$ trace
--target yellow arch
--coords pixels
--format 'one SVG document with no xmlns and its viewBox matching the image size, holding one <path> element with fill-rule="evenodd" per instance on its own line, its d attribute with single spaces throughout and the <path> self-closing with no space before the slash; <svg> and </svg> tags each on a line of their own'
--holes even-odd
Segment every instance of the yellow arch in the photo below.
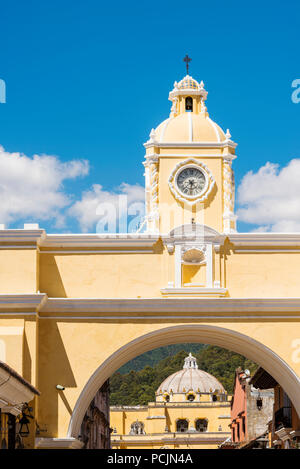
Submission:
<svg viewBox="0 0 300 469">
<path fill-rule="evenodd" d="M 182 325 L 164 328 L 148 333 L 137 338 L 120 348 L 101 364 L 89 379 L 82 391 L 77 401 L 72 414 L 68 430 L 68 437 L 72 437 L 77 438 L 80 433 L 80 427 L 85 413 L 90 403 L 98 390 L 107 379 L 124 364 L 135 357 L 143 353 L 155 348 L 176 343 L 192 343 L 198 342 L 211 344 L 226 348 L 235 352 L 240 353 L 255 362 L 264 367 L 265 370 L 272 375 L 285 390 L 292 401 L 299 416 L 300 414 L 300 379 L 287 363 L 269 348 L 254 339 L 243 334 L 226 328 L 210 325 Z"/>
</svg>

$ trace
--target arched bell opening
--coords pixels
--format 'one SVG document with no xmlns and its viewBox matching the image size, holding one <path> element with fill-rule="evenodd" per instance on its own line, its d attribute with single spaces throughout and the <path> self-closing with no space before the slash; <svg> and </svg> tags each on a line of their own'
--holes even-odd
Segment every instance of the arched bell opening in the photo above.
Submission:
<svg viewBox="0 0 300 469">
<path fill-rule="evenodd" d="M 191 112 L 193 111 L 193 101 L 192 97 L 186 97 L 185 100 L 185 110 Z"/>
</svg>

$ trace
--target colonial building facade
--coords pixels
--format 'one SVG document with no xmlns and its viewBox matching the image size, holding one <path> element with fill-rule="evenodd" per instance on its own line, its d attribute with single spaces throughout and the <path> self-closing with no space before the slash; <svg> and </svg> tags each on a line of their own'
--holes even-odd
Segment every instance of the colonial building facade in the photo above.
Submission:
<svg viewBox="0 0 300 469">
<path fill-rule="evenodd" d="M 266 448 L 270 446 L 268 437 L 266 435 L 268 432 L 268 426 L 273 417 L 274 395 L 273 389 L 259 389 L 251 383 L 251 376 L 249 370 L 244 370 L 237 368 L 235 376 L 235 381 L 233 395 L 231 402 L 231 421 L 230 425 L 231 431 L 231 439 L 220 447 L 226 448 L 230 447 L 235 448 L 249 448 L 253 445 Z"/>
<path fill-rule="evenodd" d="M 163 448 L 172 449 L 216 449 L 224 440 L 230 436 L 230 398 L 220 382 L 213 376 L 199 369 L 195 358 L 190 354 L 184 361 L 183 369 L 167 377 L 157 389 L 155 401 L 150 403 L 146 406 L 114 406 L 110 409 L 112 433 L 111 441 L 113 449 L 130 449 L 134 448 L 151 449 Z"/>
<path fill-rule="evenodd" d="M 12 367 L 42 393 L 32 403 L 35 429 L 28 437 L 28 446 L 42 448 L 80 448 L 82 423 L 92 400 L 111 374 L 132 358 L 154 348 L 174 343 L 192 342 L 211 343 L 241 353 L 262 366 L 286 391 L 299 415 L 300 411 L 300 325 L 300 297 L 299 293 L 300 263 L 300 233 L 237 233 L 234 209 L 234 180 L 232 164 L 236 157 L 236 146 L 228 130 L 224 131 L 209 116 L 206 105 L 207 93 L 203 84 L 187 76 L 173 86 L 169 96 L 172 104 L 170 116 L 153 130 L 145 146 L 145 168 L 146 216 L 136 233 L 50 234 L 34 225 L 26 225 L 22 230 L 0 229 L 0 359 Z"/>
</svg>

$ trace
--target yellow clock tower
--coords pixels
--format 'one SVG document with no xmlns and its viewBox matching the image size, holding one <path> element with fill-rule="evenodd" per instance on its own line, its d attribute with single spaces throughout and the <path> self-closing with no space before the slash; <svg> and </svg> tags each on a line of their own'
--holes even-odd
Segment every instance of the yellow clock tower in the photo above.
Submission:
<svg viewBox="0 0 300 469">
<path fill-rule="evenodd" d="M 225 133 L 209 116 L 205 103 L 207 95 L 203 82 L 199 83 L 187 74 L 179 83 L 175 82 L 173 90 L 169 93 L 169 99 L 172 103 L 170 116 L 159 125 L 156 129 L 152 129 L 149 140 L 145 143 L 146 153 L 144 162 L 146 183 L 146 217 L 147 231 L 153 233 L 168 233 L 171 229 L 185 224 L 196 223 L 210 227 L 220 233 L 235 233 L 234 199 L 234 181 L 232 169 L 232 162 L 236 157 L 235 152 L 236 144 L 231 139 L 229 130 Z"/>
<path fill-rule="evenodd" d="M 235 151 L 237 144 L 232 141 L 229 130 L 225 133 L 209 116 L 205 103 L 208 94 L 203 82 L 199 83 L 187 74 L 179 83 L 175 82 L 173 90 L 169 93 L 169 99 L 172 103 L 170 116 L 155 129 L 151 130 L 149 141 L 145 142 L 146 153 L 145 157 L 146 215 L 143 227 L 148 234 L 159 234 L 169 253 L 174 254 L 168 262 L 168 286 L 162 290 L 163 295 L 203 295 L 224 296 L 226 292 L 221 284 L 217 258 L 219 245 L 223 243 L 226 235 L 236 232 L 236 218 L 234 214 L 234 179 L 231 162 L 236 158 Z"/>
</svg>

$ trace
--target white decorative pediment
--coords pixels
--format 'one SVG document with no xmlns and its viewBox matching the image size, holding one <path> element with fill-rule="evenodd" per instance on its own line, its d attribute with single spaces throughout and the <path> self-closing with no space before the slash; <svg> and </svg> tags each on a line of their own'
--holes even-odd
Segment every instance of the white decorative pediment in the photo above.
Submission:
<svg viewBox="0 0 300 469">
<path fill-rule="evenodd" d="M 164 244 L 167 248 L 169 253 L 173 253 L 176 244 L 180 244 L 187 249 L 191 249 L 193 247 L 199 247 L 200 244 L 212 243 L 217 251 L 221 243 L 222 245 L 226 237 L 207 225 L 199 224 L 194 224 L 185 224 L 178 226 L 173 229 L 166 235 L 162 235 L 161 237 Z"/>
<path fill-rule="evenodd" d="M 214 229 L 206 225 L 197 223 L 188 223 L 186 224 L 180 225 L 176 227 L 169 232 L 168 238 L 177 238 L 181 237 L 186 238 L 193 238 L 214 239 L 220 236 L 220 233 Z"/>
<path fill-rule="evenodd" d="M 215 180 L 213 176 L 208 168 L 204 163 L 193 158 L 190 158 L 185 160 L 178 163 L 174 168 L 169 178 L 168 183 L 170 189 L 175 198 L 181 202 L 193 205 L 197 203 L 202 202 L 207 199 L 215 185 Z M 197 168 L 201 170 L 205 177 L 205 185 L 203 189 L 199 194 L 195 195 L 191 195 L 183 194 L 179 189 L 176 181 L 179 174 L 183 169 L 189 167 L 193 167 Z"/>
</svg>

